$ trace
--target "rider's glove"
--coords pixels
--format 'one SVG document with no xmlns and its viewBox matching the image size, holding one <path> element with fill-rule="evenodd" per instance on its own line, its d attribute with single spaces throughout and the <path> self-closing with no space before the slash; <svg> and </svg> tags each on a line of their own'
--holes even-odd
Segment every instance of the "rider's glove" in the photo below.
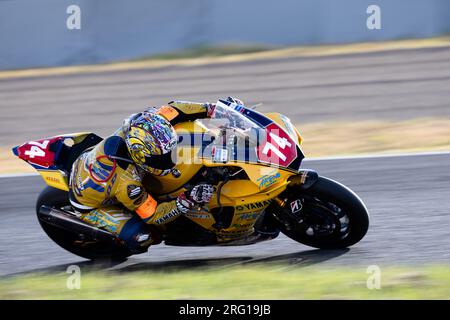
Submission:
<svg viewBox="0 0 450 320">
<path fill-rule="evenodd" d="M 214 188 L 212 185 L 208 184 L 199 184 L 192 189 L 190 193 L 190 199 L 196 203 L 199 204 L 204 204 L 209 203 L 212 197 L 214 192 Z"/>
<path fill-rule="evenodd" d="M 196 186 L 189 192 L 183 193 L 178 196 L 176 204 L 178 209 L 183 213 L 187 213 L 191 209 L 197 204 L 202 205 L 209 203 L 213 195 L 214 191 L 214 187 L 209 184 L 201 184 Z"/>
</svg>

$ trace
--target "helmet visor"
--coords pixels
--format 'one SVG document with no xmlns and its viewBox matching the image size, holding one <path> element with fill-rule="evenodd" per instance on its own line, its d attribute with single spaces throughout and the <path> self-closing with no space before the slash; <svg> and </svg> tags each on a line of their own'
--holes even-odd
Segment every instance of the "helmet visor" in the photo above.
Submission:
<svg viewBox="0 0 450 320">
<path fill-rule="evenodd" d="M 149 167 L 162 170 L 166 170 L 174 168 L 176 164 L 172 159 L 173 153 L 172 151 L 169 152 L 165 154 L 159 155 L 146 156 L 145 159 L 145 165 L 149 166 Z"/>
</svg>

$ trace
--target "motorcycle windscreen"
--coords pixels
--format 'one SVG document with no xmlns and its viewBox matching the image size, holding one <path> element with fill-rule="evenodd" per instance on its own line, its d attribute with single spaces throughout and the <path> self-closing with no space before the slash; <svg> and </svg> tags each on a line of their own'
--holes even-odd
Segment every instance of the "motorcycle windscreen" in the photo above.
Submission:
<svg viewBox="0 0 450 320">
<path fill-rule="evenodd" d="M 203 144 L 201 158 L 210 158 L 212 162 L 225 164 L 231 162 L 239 162 L 259 164 L 263 163 L 275 167 L 284 168 L 293 171 L 299 171 L 301 163 L 304 156 L 301 150 L 295 142 L 288 136 L 284 135 L 277 127 L 273 126 L 267 129 L 252 129 L 245 138 L 230 132 L 224 133 L 218 137 L 217 136 L 204 140 L 211 142 L 208 144 Z"/>
<path fill-rule="evenodd" d="M 206 119 L 196 120 L 197 124 L 205 130 L 210 139 L 211 143 L 203 144 L 202 153 L 201 157 L 206 158 L 211 158 L 213 162 L 224 163 L 231 161 L 235 161 L 249 163 L 263 163 L 271 166 L 283 168 L 298 172 L 300 168 L 301 162 L 304 156 L 297 143 L 297 141 L 275 122 L 260 113 L 248 109 L 240 105 L 225 105 L 219 101 L 217 105 L 212 119 Z"/>
</svg>

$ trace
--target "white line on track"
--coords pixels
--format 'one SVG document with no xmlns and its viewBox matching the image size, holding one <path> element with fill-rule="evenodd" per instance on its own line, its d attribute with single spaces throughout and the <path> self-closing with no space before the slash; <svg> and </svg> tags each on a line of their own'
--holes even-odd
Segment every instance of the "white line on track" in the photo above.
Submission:
<svg viewBox="0 0 450 320">
<path fill-rule="evenodd" d="M 18 173 L 4 174 L 0 174 L 0 178 L 13 178 L 20 177 L 35 176 L 40 175 L 36 172 L 31 172 L 33 173 Z"/>
<path fill-rule="evenodd" d="M 346 156 L 326 157 L 306 158 L 303 160 L 304 162 L 325 161 L 341 160 L 364 159 L 391 158 L 400 157 L 430 156 L 443 155 L 450 155 L 450 151 L 438 151 L 436 152 L 427 152 L 409 153 L 387 154 L 374 154 Z M 20 177 L 35 176 L 39 175 L 36 171 L 31 173 L 18 173 L 4 174 L 0 174 L 0 178 L 13 178 Z"/>
</svg>

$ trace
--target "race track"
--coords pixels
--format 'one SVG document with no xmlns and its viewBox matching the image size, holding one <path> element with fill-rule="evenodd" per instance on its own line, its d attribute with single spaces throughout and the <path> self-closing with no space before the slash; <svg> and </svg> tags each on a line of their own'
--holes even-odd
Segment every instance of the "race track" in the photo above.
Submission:
<svg viewBox="0 0 450 320">
<path fill-rule="evenodd" d="M 335 179 L 347 185 L 360 195 L 367 205 L 371 215 L 371 224 L 368 234 L 361 242 L 348 250 L 332 251 L 312 250 L 283 236 L 273 240 L 249 246 L 237 247 L 171 247 L 163 245 L 152 247 L 148 253 L 133 257 L 124 263 L 113 267 L 124 271 L 139 270 L 166 270 L 172 268 L 189 268 L 208 265 L 228 267 L 229 265 L 272 261 L 292 263 L 294 267 L 319 263 L 323 265 L 340 265 L 361 267 L 362 273 L 368 265 L 376 264 L 381 267 L 391 265 L 411 265 L 433 263 L 448 263 L 450 259 L 450 168 L 450 154 L 433 155 L 316 161 L 304 161 L 304 167 L 317 169 L 322 175 Z M 20 178 L 0 178 L 0 208 L 3 230 L 0 234 L 0 275 L 33 271 L 64 271 L 67 265 L 77 264 L 93 267 L 85 260 L 66 252 L 51 242 L 39 227 L 34 211 L 35 200 L 44 183 L 40 177 L 22 177 Z"/>
<path fill-rule="evenodd" d="M 248 105 L 263 103 L 257 110 L 264 112 L 277 110 L 287 115 L 298 125 L 308 122 L 368 120 L 382 119 L 399 120 L 421 117 L 450 117 L 450 48 L 410 50 L 308 58 L 289 58 L 207 65 L 191 67 L 177 67 L 59 76 L 0 80 L 0 146 L 10 146 L 31 140 L 63 133 L 83 131 L 94 131 L 101 135 L 110 134 L 120 125 L 124 117 L 151 105 L 157 106 L 174 99 L 213 102 L 228 95 L 242 98 Z"/>
<path fill-rule="evenodd" d="M 175 67 L 87 74 L 0 80 L 0 147 L 9 146 L 31 140 L 68 132 L 94 131 L 103 136 L 113 131 L 128 114 L 142 110 L 145 106 L 162 104 L 172 99 L 211 101 L 229 95 L 240 97 L 249 104 L 264 102 L 259 111 L 278 111 L 288 115 L 297 124 L 322 121 L 339 120 L 349 121 L 371 119 L 401 120 L 422 117 L 450 117 L 450 48 L 441 48 L 308 58 L 291 58 L 189 67 Z M 258 261 L 287 261 L 296 265 L 312 264 L 358 266 L 403 264 L 446 263 L 450 262 L 450 154 L 318 161 L 304 162 L 304 167 L 316 169 L 322 174 L 346 184 L 359 194 L 366 203 L 371 214 L 371 224 L 368 235 L 357 245 L 348 250 L 326 252 L 314 250 L 281 236 L 272 241 L 244 247 L 210 248 L 186 248 L 159 246 L 152 248 L 149 253 L 134 257 L 116 268 L 123 270 L 146 270 L 213 265 L 226 266 L 231 264 Z M 79 263 L 90 266 L 86 261 L 64 251 L 51 242 L 39 227 L 34 211 L 35 201 L 44 184 L 40 177 L 19 177 L 15 178 L 0 178 L 0 211 L 2 231 L 0 235 L 0 275 L 41 270 L 64 270 L 66 265 Z"/>
</svg>

